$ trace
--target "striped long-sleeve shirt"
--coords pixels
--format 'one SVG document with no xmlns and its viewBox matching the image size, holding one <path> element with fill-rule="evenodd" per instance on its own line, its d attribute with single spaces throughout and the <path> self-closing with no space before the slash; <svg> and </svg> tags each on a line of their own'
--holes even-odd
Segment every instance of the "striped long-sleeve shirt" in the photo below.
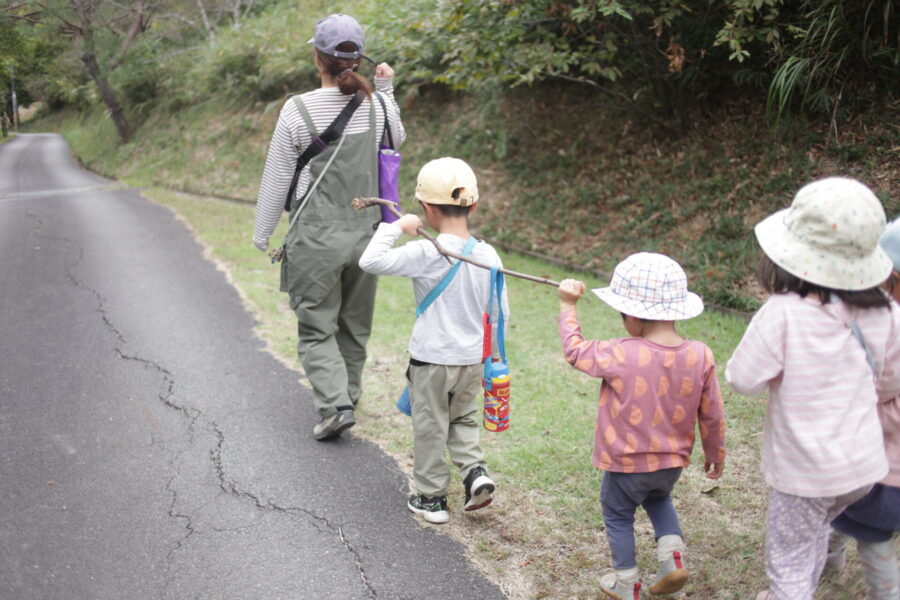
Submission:
<svg viewBox="0 0 900 600">
<path fill-rule="evenodd" d="M 726 378 L 735 390 L 744 394 L 758 394 L 768 389 L 769 394 L 761 445 L 762 470 L 769 485 L 781 492 L 804 497 L 834 497 L 878 481 L 889 472 L 876 405 L 879 400 L 886 401 L 900 394 L 900 309 L 853 309 L 841 303 L 822 305 L 818 299 L 790 293 L 773 295 L 755 315 L 726 367 Z M 855 320 L 876 363 L 877 385 L 862 346 L 848 325 Z"/>
<path fill-rule="evenodd" d="M 260 186 L 256 208 L 253 243 L 259 250 L 267 250 L 269 240 L 281 217 L 285 201 L 298 157 L 311 142 L 311 136 L 303 118 L 293 99 L 288 99 L 283 106 L 271 140 Z M 350 96 L 341 94 L 337 87 L 321 88 L 305 93 L 301 97 L 319 134 L 327 128 L 349 101 Z M 406 137 L 400 115 L 400 111 L 393 94 L 392 79 L 375 77 L 375 90 L 384 97 L 392 137 L 395 147 L 399 147 Z M 345 128 L 345 133 L 353 134 L 365 132 L 369 128 L 370 118 L 370 103 L 375 102 L 376 122 L 376 143 L 375 152 L 384 132 L 384 113 L 378 100 L 373 97 L 362 102 Z M 295 198 L 302 198 L 310 183 L 308 164 L 300 173 Z"/>
</svg>

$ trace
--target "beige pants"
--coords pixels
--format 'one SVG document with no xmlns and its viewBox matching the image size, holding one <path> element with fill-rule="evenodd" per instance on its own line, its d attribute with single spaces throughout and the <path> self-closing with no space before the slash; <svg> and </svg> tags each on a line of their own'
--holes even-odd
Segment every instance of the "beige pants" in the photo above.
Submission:
<svg viewBox="0 0 900 600">
<path fill-rule="evenodd" d="M 451 460 L 458 468 L 463 479 L 474 466 L 483 465 L 483 454 L 479 444 L 481 417 L 480 391 L 483 368 L 481 364 L 457 366 L 427 364 L 422 366 L 410 366 L 407 372 L 409 386 L 414 437 L 414 481 L 417 492 L 429 497 L 444 496 L 448 493 L 450 475 L 449 466 L 445 459 L 445 446 L 449 451 Z"/>
</svg>

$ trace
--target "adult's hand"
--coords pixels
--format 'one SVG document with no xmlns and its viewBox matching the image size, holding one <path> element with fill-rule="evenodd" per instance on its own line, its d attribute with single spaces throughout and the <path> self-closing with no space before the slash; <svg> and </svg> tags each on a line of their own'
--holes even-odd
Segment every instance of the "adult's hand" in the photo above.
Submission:
<svg viewBox="0 0 900 600">
<path fill-rule="evenodd" d="M 381 63 L 376 66 L 375 73 L 375 77 L 382 78 L 391 78 L 394 76 L 394 72 L 392 68 L 386 63 Z"/>
</svg>

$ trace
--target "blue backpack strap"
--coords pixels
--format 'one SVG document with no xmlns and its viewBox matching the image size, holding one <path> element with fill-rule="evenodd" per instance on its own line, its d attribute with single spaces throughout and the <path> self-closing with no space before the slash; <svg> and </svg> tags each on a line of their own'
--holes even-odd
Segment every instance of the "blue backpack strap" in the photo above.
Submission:
<svg viewBox="0 0 900 600">
<path fill-rule="evenodd" d="M 503 273 L 499 271 L 499 267 L 491 267 L 491 281 L 489 297 L 488 318 L 490 320 L 493 313 L 493 306 L 494 298 L 496 295 L 498 306 L 498 319 L 496 329 L 497 344 L 501 356 L 501 360 L 506 364 L 504 321 L 502 302 L 502 293 L 504 282 L 504 277 Z M 483 382 L 486 390 L 492 391 L 492 356 L 488 355 L 485 359 L 484 363 Z"/>
<path fill-rule="evenodd" d="M 416 316 L 417 318 L 431 305 L 450 283 L 457 273 L 463 261 L 457 261 L 449 270 L 438 284 L 429 292 L 416 309 Z M 475 237 L 470 237 L 463 248 L 461 254 L 464 256 L 469 256 L 477 243 Z"/>
</svg>

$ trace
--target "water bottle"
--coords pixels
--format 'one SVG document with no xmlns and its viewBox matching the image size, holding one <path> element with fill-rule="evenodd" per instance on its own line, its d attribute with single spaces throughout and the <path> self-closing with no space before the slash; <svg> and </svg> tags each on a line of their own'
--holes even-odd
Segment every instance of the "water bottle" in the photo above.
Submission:
<svg viewBox="0 0 900 600">
<path fill-rule="evenodd" d="M 484 398 L 483 423 L 485 429 L 494 432 L 499 432 L 507 430 L 509 426 L 510 408 L 510 377 L 507 365 L 503 362 L 491 362 L 491 383 L 490 390 L 485 386 Z"/>
</svg>

